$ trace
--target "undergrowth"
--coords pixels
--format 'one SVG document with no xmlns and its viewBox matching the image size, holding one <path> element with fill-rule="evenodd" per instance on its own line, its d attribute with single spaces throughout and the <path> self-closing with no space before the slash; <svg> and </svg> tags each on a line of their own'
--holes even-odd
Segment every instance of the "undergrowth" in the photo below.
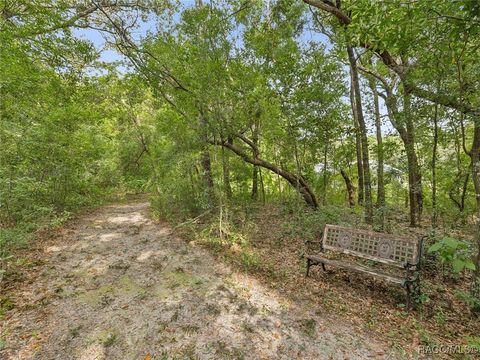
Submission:
<svg viewBox="0 0 480 360">
<path fill-rule="evenodd" d="M 464 272 L 444 278 L 440 260 L 427 253 L 425 267 L 422 273 L 422 293 L 419 298 L 418 311 L 408 313 L 403 306 L 404 294 L 399 290 L 360 277 L 352 283 L 349 274 L 344 274 L 340 271 L 332 277 L 315 276 L 305 283 L 304 275 L 305 267 L 302 258 L 305 240 L 319 240 L 325 224 L 337 224 L 366 229 L 360 210 L 333 206 L 324 206 L 315 211 L 294 203 L 261 205 L 253 204 L 238 206 L 230 205 L 217 208 L 186 221 L 182 217 L 181 224 L 176 229 L 187 239 L 208 248 L 215 254 L 239 269 L 259 277 L 271 286 L 282 290 L 282 294 L 296 297 L 309 298 L 315 304 L 321 304 L 321 311 L 327 311 L 355 320 L 368 331 L 374 331 L 391 343 L 398 353 L 414 355 L 416 342 L 425 345 L 444 343 L 476 343 L 475 329 L 479 330 L 476 315 L 468 310 L 468 292 L 469 274 Z M 428 229 L 410 229 L 407 224 L 398 221 L 392 211 L 393 219 L 387 217 L 385 231 L 408 236 L 419 236 L 429 233 Z M 313 333 L 313 324 L 305 323 L 305 332 Z M 361 304 L 368 302 L 370 311 L 365 312 Z M 432 237 L 426 245 L 434 244 L 437 238 Z M 179 224 L 179 220 L 172 216 L 169 221 Z"/>
</svg>

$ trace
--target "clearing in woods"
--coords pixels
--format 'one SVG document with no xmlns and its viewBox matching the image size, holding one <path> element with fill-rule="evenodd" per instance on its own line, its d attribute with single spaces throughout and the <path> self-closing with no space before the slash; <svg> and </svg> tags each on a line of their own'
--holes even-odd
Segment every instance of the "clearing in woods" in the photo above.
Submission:
<svg viewBox="0 0 480 360">
<path fill-rule="evenodd" d="M 331 359 L 393 358 L 385 350 L 387 345 L 337 318 L 326 318 L 315 313 L 307 303 L 293 303 L 243 273 L 234 271 L 211 256 L 206 250 L 189 244 L 179 238 L 166 226 L 152 221 L 148 216 L 149 205 L 143 201 L 101 207 L 73 221 L 54 238 L 45 242 L 35 256 L 39 259 L 23 281 L 6 290 L 15 305 L 6 315 L 0 325 L 0 334 L 3 344 L 0 359 L 160 359 L 183 358 L 220 359 Z"/>
</svg>

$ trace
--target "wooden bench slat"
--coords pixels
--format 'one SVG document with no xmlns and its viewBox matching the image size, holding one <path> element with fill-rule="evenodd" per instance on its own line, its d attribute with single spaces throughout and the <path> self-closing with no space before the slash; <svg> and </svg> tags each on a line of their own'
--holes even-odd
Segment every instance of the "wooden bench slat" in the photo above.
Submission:
<svg viewBox="0 0 480 360">
<path fill-rule="evenodd" d="M 405 279 L 393 276 L 361 265 L 349 262 L 345 262 L 337 260 L 330 259 L 316 255 L 307 255 L 306 258 L 323 264 L 355 271 L 357 272 L 369 274 L 370 275 L 398 285 L 403 285 Z"/>
</svg>

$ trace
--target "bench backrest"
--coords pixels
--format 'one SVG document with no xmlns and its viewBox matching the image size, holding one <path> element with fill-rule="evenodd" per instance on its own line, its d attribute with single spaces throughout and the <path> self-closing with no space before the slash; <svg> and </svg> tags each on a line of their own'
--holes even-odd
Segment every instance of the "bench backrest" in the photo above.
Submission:
<svg viewBox="0 0 480 360">
<path fill-rule="evenodd" d="M 335 225 L 325 225 L 322 242 L 324 250 L 325 249 L 352 255 L 375 261 L 394 265 L 399 267 L 403 267 L 405 263 L 416 264 L 419 260 L 421 243 L 419 240 L 406 238 L 399 236 L 358 229 L 354 229 Z"/>
</svg>

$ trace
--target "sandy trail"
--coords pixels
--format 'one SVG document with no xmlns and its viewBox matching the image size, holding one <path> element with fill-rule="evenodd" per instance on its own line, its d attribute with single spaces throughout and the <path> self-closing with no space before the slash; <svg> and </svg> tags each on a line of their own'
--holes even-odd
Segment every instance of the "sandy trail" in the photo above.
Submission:
<svg viewBox="0 0 480 360">
<path fill-rule="evenodd" d="M 22 306 L 11 309 L 0 326 L 0 334 L 4 348 L 0 352 L 0 359 L 145 359 L 150 355 L 152 359 L 344 359 L 387 358 L 383 344 L 345 324 L 320 317 L 303 304 L 294 304 L 259 283 L 247 275 L 233 271 L 226 265 L 214 260 L 205 250 L 188 244 L 174 235 L 170 229 L 148 219 L 148 203 L 131 203 L 127 205 L 104 206 L 82 217 L 63 231 L 63 235 L 44 248 L 45 264 L 38 268 L 41 273 L 33 282 L 21 284 L 13 296 Z"/>
</svg>

